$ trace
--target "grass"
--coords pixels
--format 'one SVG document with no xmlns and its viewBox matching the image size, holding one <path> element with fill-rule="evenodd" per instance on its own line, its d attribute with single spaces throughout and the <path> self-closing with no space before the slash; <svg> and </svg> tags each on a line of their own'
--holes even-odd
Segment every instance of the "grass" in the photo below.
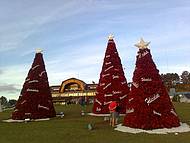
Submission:
<svg viewBox="0 0 190 143">
<path fill-rule="evenodd" d="M 36 122 L 20 123 L 8 123 L 0 122 L 0 142 L 3 143 L 96 143 L 100 142 L 107 143 L 179 143 L 177 142 L 186 143 L 190 143 L 190 132 L 186 133 L 181 133 L 177 135 L 172 134 L 162 135 L 158 135 L 142 133 L 138 134 L 123 133 L 118 131 L 114 131 L 112 127 L 109 126 L 108 122 L 104 121 L 103 117 L 81 116 L 80 113 L 81 107 L 78 105 L 73 105 L 65 106 L 57 105 L 55 106 L 57 113 L 62 111 L 66 114 L 62 119 L 57 117 L 52 119 L 49 121 Z M 177 112 L 182 122 L 187 122 L 190 126 L 190 104 L 178 103 L 174 103 Z M 11 118 L 10 117 L 12 110 L 0 113 L 0 120 Z M 93 125 L 94 129 L 90 131 L 88 130 L 87 126 L 90 122 Z M 90 112 L 92 106 L 87 106 L 86 111 Z M 122 119 L 119 120 L 122 122 Z"/>
</svg>

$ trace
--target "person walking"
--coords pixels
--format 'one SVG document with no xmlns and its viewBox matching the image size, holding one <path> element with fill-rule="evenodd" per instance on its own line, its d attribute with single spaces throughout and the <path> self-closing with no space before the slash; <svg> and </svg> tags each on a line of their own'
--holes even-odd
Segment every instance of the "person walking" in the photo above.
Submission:
<svg viewBox="0 0 190 143">
<path fill-rule="evenodd" d="M 119 120 L 120 108 L 119 101 L 115 102 L 117 103 L 115 111 L 116 113 L 116 117 L 115 124 L 117 125 Z"/>
<path fill-rule="evenodd" d="M 112 101 L 109 105 L 110 117 L 110 125 L 113 127 L 115 127 L 116 121 L 116 109 L 117 105 L 116 101 Z"/>
</svg>

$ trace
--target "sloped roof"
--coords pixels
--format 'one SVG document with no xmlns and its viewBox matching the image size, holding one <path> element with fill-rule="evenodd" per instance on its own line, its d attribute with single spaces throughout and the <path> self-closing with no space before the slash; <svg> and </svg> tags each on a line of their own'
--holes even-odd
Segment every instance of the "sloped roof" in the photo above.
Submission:
<svg viewBox="0 0 190 143">
<path fill-rule="evenodd" d="M 188 94 L 184 94 L 185 97 L 189 99 L 190 99 L 190 93 Z"/>
</svg>

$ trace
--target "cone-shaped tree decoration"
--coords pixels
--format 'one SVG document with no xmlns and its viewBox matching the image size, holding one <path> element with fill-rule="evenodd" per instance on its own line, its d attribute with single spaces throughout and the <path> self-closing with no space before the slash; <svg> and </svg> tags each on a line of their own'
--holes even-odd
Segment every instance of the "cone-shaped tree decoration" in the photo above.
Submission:
<svg viewBox="0 0 190 143">
<path fill-rule="evenodd" d="M 128 87 L 126 78 L 125 78 L 121 62 L 120 58 L 118 54 L 114 40 L 112 35 L 110 35 L 109 38 L 107 47 L 105 55 L 101 73 L 100 76 L 99 83 L 97 87 L 97 92 L 95 98 L 94 97 L 93 113 L 98 114 L 104 114 L 109 113 L 109 111 L 108 107 L 112 100 L 113 101 L 118 101 L 120 105 L 120 113 L 125 113 L 126 111 L 126 105 L 125 100 L 129 91 L 129 87 Z"/>
<path fill-rule="evenodd" d="M 127 98 L 127 103 L 126 115 L 124 119 L 124 125 L 130 127 L 134 128 L 138 128 L 148 130 L 159 128 L 169 128 L 176 127 L 180 125 L 178 116 L 177 115 L 168 94 L 159 74 L 159 71 L 153 61 L 150 51 L 147 47 L 148 46 L 150 42 L 144 42 L 142 38 L 139 44 L 134 45 L 139 48 L 139 49 L 136 62 L 136 67 L 133 76 L 133 81 L 130 94 Z"/>
<path fill-rule="evenodd" d="M 36 53 L 34 61 L 23 86 L 23 87 L 14 111 L 12 114 L 12 119 L 18 120 L 27 118 L 34 119 L 46 118 L 55 117 L 56 114 L 54 108 L 52 101 L 52 98 L 50 90 L 49 85 L 47 74 L 46 72 L 42 54 L 40 50 L 37 50 Z"/>
</svg>

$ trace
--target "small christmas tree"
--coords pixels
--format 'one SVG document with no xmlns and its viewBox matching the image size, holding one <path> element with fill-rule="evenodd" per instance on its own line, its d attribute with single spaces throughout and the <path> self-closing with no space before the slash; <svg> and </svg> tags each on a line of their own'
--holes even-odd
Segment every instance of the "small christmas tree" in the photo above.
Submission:
<svg viewBox="0 0 190 143">
<path fill-rule="evenodd" d="M 109 38 L 107 47 L 101 72 L 98 87 L 97 85 L 97 90 L 95 98 L 94 97 L 93 113 L 98 114 L 104 114 L 109 113 L 109 111 L 108 107 L 112 100 L 113 101 L 117 101 L 119 104 L 121 111 L 120 109 L 120 113 L 125 113 L 126 109 L 126 105 L 125 100 L 129 91 L 129 87 L 128 87 L 126 78 L 125 78 L 121 62 L 120 58 L 117 51 L 115 43 L 113 39 L 113 35 L 110 35 Z"/>
<path fill-rule="evenodd" d="M 127 98 L 127 103 L 126 115 L 124 119 L 124 125 L 129 127 L 149 130 L 159 128 L 169 128 L 176 127 L 180 125 L 178 116 L 177 115 L 170 99 L 167 91 L 161 79 L 161 76 L 159 75 L 159 71 L 154 63 L 149 49 L 147 48 L 150 42 L 145 42 L 142 38 L 139 44 L 134 45 L 139 48 L 139 49 L 136 62 L 136 67 L 133 76 L 133 81 L 130 94 Z"/>
<path fill-rule="evenodd" d="M 13 113 L 12 114 L 12 119 L 18 120 L 30 118 L 31 119 L 35 119 L 46 118 L 55 117 L 56 114 L 54 108 L 52 101 L 52 98 L 50 90 L 49 85 L 47 74 L 46 72 L 42 54 L 41 50 L 37 50 L 34 61 L 26 79 L 24 83 L 23 87 L 21 91 L 21 95 L 20 95 Z"/>
</svg>

